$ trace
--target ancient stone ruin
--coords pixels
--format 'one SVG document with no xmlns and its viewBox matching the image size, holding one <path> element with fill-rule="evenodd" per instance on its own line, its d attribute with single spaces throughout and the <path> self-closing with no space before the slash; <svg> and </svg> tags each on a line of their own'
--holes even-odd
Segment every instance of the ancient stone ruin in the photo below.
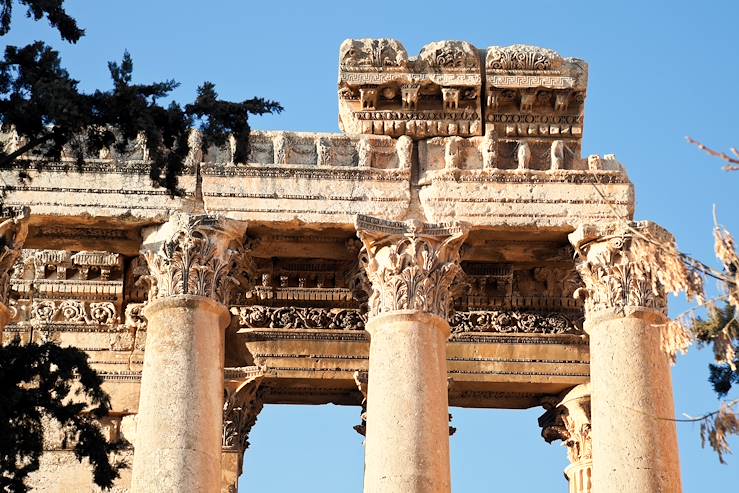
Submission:
<svg viewBox="0 0 739 493">
<path fill-rule="evenodd" d="M 547 49 L 521 45 L 480 49 L 459 40 L 430 43 L 413 58 L 399 41 L 385 39 L 346 40 L 340 47 L 338 92 L 341 134 L 255 132 L 248 163 L 233 162 L 232 146 L 191 152 L 180 183 L 186 193 L 176 199 L 149 184 L 147 154 L 137 145 L 119 156 L 113 148 L 74 168 L 71 157 L 30 172 L 32 180 L 21 182 L 16 171 L 3 171 L 7 205 L 24 211 L 0 224 L 3 240 L 0 321 L 5 339 L 50 340 L 83 348 L 105 381 L 115 411 L 103 425 L 110 437 L 131 441 L 131 467 L 117 483 L 116 492 L 235 492 L 250 431 L 265 404 L 337 404 L 357 407 L 357 431 L 366 435 L 364 493 L 450 492 L 450 407 L 544 409 L 540 423 L 545 441 L 563 440 L 571 463 L 565 471 L 570 492 L 676 492 L 681 490 L 675 424 L 653 416 L 674 416 L 669 360 L 659 342 L 667 302 L 654 270 L 630 250 L 635 231 L 671 237 L 653 223 L 633 223 L 634 188 L 614 155 L 581 157 L 588 64 Z M 55 491 L 90 491 L 90 472 L 50 431 L 41 470 L 33 476 L 33 485 Z"/>
</svg>

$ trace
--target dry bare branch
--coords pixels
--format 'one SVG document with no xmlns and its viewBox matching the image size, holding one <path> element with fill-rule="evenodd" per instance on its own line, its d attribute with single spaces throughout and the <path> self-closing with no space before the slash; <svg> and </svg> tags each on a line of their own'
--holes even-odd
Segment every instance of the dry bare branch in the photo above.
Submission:
<svg viewBox="0 0 739 493">
<path fill-rule="evenodd" d="M 734 158 L 725 153 L 714 150 L 706 146 L 700 142 L 688 136 L 686 139 L 689 143 L 695 145 L 701 150 L 714 157 L 716 157 L 731 164 L 723 167 L 724 171 L 735 171 L 739 170 L 739 151 L 735 148 L 731 148 L 730 151 L 738 158 Z"/>
</svg>

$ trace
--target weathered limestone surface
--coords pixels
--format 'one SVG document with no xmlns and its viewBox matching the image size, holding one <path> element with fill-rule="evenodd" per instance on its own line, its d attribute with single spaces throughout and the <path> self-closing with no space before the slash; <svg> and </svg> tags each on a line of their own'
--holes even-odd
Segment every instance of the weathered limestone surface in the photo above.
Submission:
<svg viewBox="0 0 739 493">
<path fill-rule="evenodd" d="M 619 223 L 597 227 L 581 227 L 569 237 L 583 255 L 578 267 L 585 283 L 586 296 L 586 330 L 590 337 L 591 356 L 593 483 L 598 492 L 634 491 L 655 492 L 681 492 L 679 453 L 674 415 L 673 391 L 669 359 L 662 349 L 662 327 L 666 321 L 666 294 L 654 288 L 655 268 L 631 250 L 632 233 Z M 633 228 L 655 235 L 668 236 L 666 232 L 652 223 L 636 223 Z"/>
<path fill-rule="evenodd" d="M 128 223 L 141 224 L 167 221 L 171 212 L 186 209 L 194 194 L 196 181 L 194 168 L 185 169 L 179 181 L 184 193 L 184 198 L 171 198 L 165 189 L 152 187 L 148 174 L 148 164 L 135 155 L 126 155 L 100 159 L 90 159 L 79 170 L 72 159 L 58 163 L 44 163 L 39 170 L 28 171 L 29 179 L 21 181 L 16 170 L 4 170 L 2 176 L 11 190 L 5 200 L 6 205 L 27 205 L 33 208 L 32 224 L 47 227 L 60 227 L 58 220 L 50 220 L 51 217 L 71 218 L 70 223 L 78 227 L 106 223 Z"/>
<path fill-rule="evenodd" d="M 445 341 L 448 336 L 448 324 L 440 317 L 412 310 L 402 310 L 380 315 L 369 322 L 367 329 L 371 336 L 366 431 L 364 492 L 369 493 L 394 492 L 451 492 L 449 446 L 449 426 L 446 361 L 444 357 Z"/>
<path fill-rule="evenodd" d="M 555 440 L 561 440 L 566 447 L 570 464 L 564 471 L 569 483 L 569 493 L 589 493 L 593 492 L 592 469 L 592 449 L 591 400 L 591 389 L 589 383 L 580 385 L 557 397 L 545 398 L 542 403 L 547 412 L 539 418 L 539 423 L 542 428 L 542 437 L 549 443 Z"/>
<path fill-rule="evenodd" d="M 215 217 L 178 215 L 160 228 L 151 228 L 145 238 L 144 256 L 151 272 L 149 279 L 149 302 L 143 313 L 148 322 L 147 348 L 143 368 L 131 491 L 137 492 L 218 491 L 221 483 L 221 432 L 223 423 L 224 331 L 229 322 L 228 305 L 240 266 L 238 249 L 245 229 L 242 225 L 226 222 Z"/>
<path fill-rule="evenodd" d="M 572 464 L 565 470 L 571 492 L 680 491 L 679 463 L 674 425 L 653 418 L 673 416 L 669 363 L 660 351 L 658 322 L 663 321 L 664 297 L 626 282 L 622 270 L 636 268 L 640 280 L 652 272 L 630 256 L 628 235 L 608 225 L 614 216 L 632 219 L 636 197 L 623 165 L 612 155 L 581 157 L 588 70 L 585 62 L 526 44 L 480 50 L 463 41 L 434 41 L 412 58 L 398 40 L 347 40 L 340 48 L 338 95 L 341 134 L 253 131 L 248 162 L 233 162 L 233 141 L 221 148 L 192 149 L 179 182 L 185 195 L 175 198 L 149 184 L 147 155 L 139 144 L 121 155 L 112 150 L 92 157 L 79 169 L 70 157 L 32 169 L 30 181 L 21 181 L 16 170 L 1 170 L 0 177 L 10 186 L 4 202 L 13 209 L 28 207 L 31 213 L 0 223 L 1 328 L 8 319 L 2 340 L 52 341 L 85 349 L 111 395 L 114 413 L 104 425 L 133 444 L 131 469 L 117 482 L 115 491 L 236 491 L 250 431 L 265 403 L 361 405 L 363 423 L 356 428 L 367 434 L 365 492 L 449 491 L 449 406 L 548 409 L 540 421 L 546 441 L 563 440 Z M 50 444 L 32 484 L 38 491 L 94 491 L 89 473 L 59 444 Z M 628 289 L 610 293 L 614 279 Z"/>
<path fill-rule="evenodd" d="M 434 225 L 411 221 L 404 224 L 378 220 L 361 215 L 357 221 L 358 234 L 363 244 L 359 257 L 367 277 L 371 293 L 368 300 L 369 316 L 367 327 L 370 337 L 369 380 L 368 386 L 364 491 L 369 493 L 392 492 L 451 492 L 446 354 L 446 341 L 450 333 L 448 315 L 453 306 L 452 283 L 461 270 L 459 251 L 467 232 L 458 225 Z"/>
</svg>

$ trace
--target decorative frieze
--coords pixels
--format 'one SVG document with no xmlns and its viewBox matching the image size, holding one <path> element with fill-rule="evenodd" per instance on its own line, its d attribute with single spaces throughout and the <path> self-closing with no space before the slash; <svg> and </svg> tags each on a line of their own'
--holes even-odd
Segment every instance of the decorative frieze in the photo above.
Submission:
<svg viewBox="0 0 739 493">
<path fill-rule="evenodd" d="M 459 250 L 466 237 L 466 231 L 459 224 L 424 224 L 418 221 L 411 221 L 404 223 L 381 220 L 365 216 L 358 216 L 356 223 L 357 233 L 364 245 L 359 256 L 360 262 L 366 271 L 372 290 L 368 303 L 370 316 L 398 310 L 417 310 L 437 315 L 447 319 L 452 307 L 451 285 L 460 270 L 460 259 Z"/>
<path fill-rule="evenodd" d="M 313 308 L 291 306 L 285 307 L 272 307 L 253 305 L 252 306 L 232 307 L 231 310 L 233 314 L 238 316 L 239 326 L 244 329 L 265 328 L 321 329 L 338 330 L 363 330 L 366 320 L 366 316 L 356 309 L 324 308 L 311 307 Z"/>
<path fill-rule="evenodd" d="M 194 216 L 178 213 L 166 224 L 157 228 L 151 228 L 144 244 L 143 255 L 149 267 L 149 275 L 145 278 L 149 283 L 149 300 L 178 295 L 195 295 L 211 298 L 224 304 L 228 304 L 234 287 L 245 284 L 248 278 L 241 273 L 251 270 L 250 261 L 245 254 L 243 240 L 245 225 L 213 216 L 204 215 Z"/>
<path fill-rule="evenodd" d="M 549 312 L 523 312 L 514 310 L 506 311 L 471 311 L 467 312 L 455 311 L 450 320 L 452 334 L 472 332 L 509 333 L 556 334 L 582 334 L 581 320 L 573 320 L 563 313 Z"/>
<path fill-rule="evenodd" d="M 119 254 L 101 251 L 35 250 L 25 249 L 14 267 L 11 282 L 14 312 L 13 323 L 72 327 L 81 325 L 100 326 L 112 326 L 120 323 L 122 319 L 123 289 L 123 272 L 122 259 Z"/>
<path fill-rule="evenodd" d="M 60 300 L 48 300 L 34 300 L 30 303 L 30 307 L 24 303 L 17 304 L 17 309 L 25 314 L 24 320 L 33 324 L 50 324 L 54 323 L 69 324 L 84 324 L 111 325 L 119 321 L 119 315 L 116 305 L 111 302 L 90 302 L 70 299 Z"/>
</svg>

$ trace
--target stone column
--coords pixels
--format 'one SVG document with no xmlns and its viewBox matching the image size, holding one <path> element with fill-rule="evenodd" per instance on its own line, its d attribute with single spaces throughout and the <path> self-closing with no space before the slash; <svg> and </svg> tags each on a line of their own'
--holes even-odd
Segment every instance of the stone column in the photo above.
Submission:
<svg viewBox="0 0 739 493">
<path fill-rule="evenodd" d="M 10 281 L 12 272 L 15 265 L 22 252 L 22 248 L 28 232 L 28 225 L 29 209 L 25 207 L 14 217 L 3 220 L 0 224 L 0 345 L 2 345 L 2 337 L 4 329 L 12 317 L 11 310 L 9 304 Z"/>
<path fill-rule="evenodd" d="M 370 346 L 367 412 L 364 493 L 442 493 L 451 491 L 450 475 L 446 344 L 450 331 L 447 320 L 452 303 L 450 286 L 459 269 L 459 249 L 466 236 L 461 227 L 454 225 L 426 225 L 416 222 L 398 223 L 359 216 L 357 223 L 358 234 L 364 245 L 360 254 L 371 288 L 367 329 L 371 339 Z"/>
<path fill-rule="evenodd" d="M 149 300 L 143 312 L 148 321 L 147 338 L 140 394 L 133 468 L 132 491 L 137 493 L 194 491 L 217 492 L 221 486 L 221 453 L 224 386 L 224 331 L 231 318 L 227 306 L 231 290 L 237 283 L 236 276 L 243 265 L 242 242 L 245 226 L 236 222 L 203 215 L 197 216 L 177 214 L 166 225 L 145 229 L 143 254 L 149 267 Z"/>
<path fill-rule="evenodd" d="M 561 440 L 567 448 L 570 465 L 563 471 L 569 483 L 569 493 L 592 493 L 592 465 L 590 384 L 584 384 L 576 387 L 558 397 L 545 399 L 542 403 L 547 412 L 539 418 L 539 424 L 542 428 L 542 437 L 549 443 L 555 440 Z"/>
<path fill-rule="evenodd" d="M 578 270 L 586 286 L 575 293 L 585 296 L 585 329 L 590 338 L 590 367 L 592 391 L 592 433 L 593 483 L 598 493 L 633 491 L 643 493 L 673 493 L 681 491 L 680 468 L 674 409 L 670 362 L 662 347 L 662 336 L 666 320 L 666 296 L 660 280 L 663 273 L 647 247 L 646 237 L 665 244 L 674 241 L 671 235 L 653 223 L 618 224 L 581 227 L 569 236 L 579 256 Z"/>
</svg>

